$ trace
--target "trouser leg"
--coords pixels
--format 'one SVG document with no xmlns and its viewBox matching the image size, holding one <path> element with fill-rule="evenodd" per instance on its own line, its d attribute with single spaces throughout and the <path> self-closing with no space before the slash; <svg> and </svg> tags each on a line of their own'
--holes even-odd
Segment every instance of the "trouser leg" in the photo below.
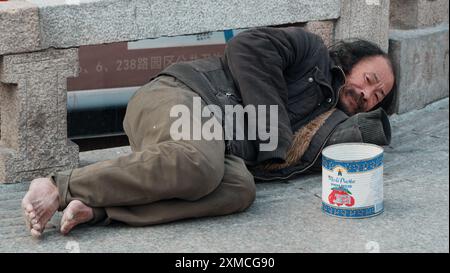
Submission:
<svg viewBox="0 0 450 273">
<path fill-rule="evenodd" d="M 253 177 L 246 167 L 242 159 L 232 155 L 225 155 L 225 170 L 223 178 L 218 187 L 211 193 L 195 201 L 189 201 L 178 199 L 164 200 L 144 205 L 123 207 L 113 207 L 105 208 L 106 214 L 108 218 L 107 222 L 114 220 L 126 223 L 135 226 L 140 226 L 165 223 L 177 220 L 210 216 L 220 216 L 242 211 L 249 207 L 255 199 L 255 186 Z"/>
<path fill-rule="evenodd" d="M 133 206 L 152 203 L 157 201 L 176 198 L 190 201 L 197 200 L 215 190 L 222 179 L 224 171 L 224 153 L 225 149 L 223 140 L 172 140 L 170 133 L 170 128 L 176 118 L 169 116 L 171 108 L 175 105 L 183 105 L 192 110 L 194 93 L 172 77 L 164 77 L 141 88 L 130 101 L 124 121 L 124 128 L 130 140 L 133 152 L 129 155 L 65 172 L 58 173 L 53 176 L 60 193 L 60 209 L 64 209 L 71 200 L 79 200 L 90 206 L 99 208 L 121 206 Z M 200 117 L 190 116 L 192 123 L 203 124 L 205 120 Z M 206 105 L 202 102 L 202 107 Z"/>
</svg>

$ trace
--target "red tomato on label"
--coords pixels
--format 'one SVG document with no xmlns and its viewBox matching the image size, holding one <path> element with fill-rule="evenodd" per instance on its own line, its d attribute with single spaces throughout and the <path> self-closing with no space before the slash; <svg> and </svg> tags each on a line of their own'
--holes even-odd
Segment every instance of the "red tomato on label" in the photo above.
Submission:
<svg viewBox="0 0 450 273">
<path fill-rule="evenodd" d="M 340 206 L 344 205 L 350 207 L 354 205 L 355 201 L 354 197 L 350 195 L 351 193 L 347 190 L 339 188 L 334 188 L 328 197 L 328 200 L 330 204 L 336 205 L 340 207 Z"/>
</svg>

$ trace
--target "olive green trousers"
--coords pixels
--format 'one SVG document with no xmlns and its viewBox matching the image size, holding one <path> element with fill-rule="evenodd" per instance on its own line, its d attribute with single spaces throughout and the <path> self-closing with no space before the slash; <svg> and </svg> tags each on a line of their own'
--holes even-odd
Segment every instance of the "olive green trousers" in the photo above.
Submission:
<svg viewBox="0 0 450 273">
<path fill-rule="evenodd" d="M 225 140 L 191 140 L 174 140 L 170 133 L 171 126 L 178 117 L 170 117 L 171 108 L 176 105 L 183 105 L 190 110 L 191 124 L 201 125 L 211 118 L 204 118 L 193 115 L 193 98 L 199 96 L 185 85 L 172 77 L 160 76 L 138 90 L 129 102 L 123 124 L 131 146 L 132 153 L 118 158 L 97 163 L 84 167 L 57 173 L 51 176 L 58 188 L 60 204 L 59 210 L 63 210 L 73 200 L 79 200 L 94 209 L 94 219 L 91 223 L 109 223 L 113 220 L 136 226 L 150 225 L 190 218 L 225 215 L 246 210 L 255 199 L 255 186 L 253 176 L 247 169 L 242 159 L 225 153 Z M 207 104 L 201 99 L 202 108 Z"/>
</svg>

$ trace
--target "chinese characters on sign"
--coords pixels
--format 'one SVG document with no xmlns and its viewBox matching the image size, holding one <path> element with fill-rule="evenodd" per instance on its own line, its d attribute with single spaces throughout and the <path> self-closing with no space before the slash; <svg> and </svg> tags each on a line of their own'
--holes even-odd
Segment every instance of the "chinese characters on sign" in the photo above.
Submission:
<svg viewBox="0 0 450 273">
<path fill-rule="evenodd" d="M 222 56 L 225 48 L 225 43 L 221 44 L 203 45 L 173 47 L 161 48 L 150 48 L 128 49 L 128 42 L 123 42 L 104 45 L 84 46 L 80 47 L 79 52 L 79 76 L 75 78 L 68 78 L 68 91 L 98 89 L 103 89 L 144 85 L 165 68 L 174 63 L 182 62 L 214 56 Z M 206 39 L 209 37 L 197 36 L 197 40 Z"/>
</svg>

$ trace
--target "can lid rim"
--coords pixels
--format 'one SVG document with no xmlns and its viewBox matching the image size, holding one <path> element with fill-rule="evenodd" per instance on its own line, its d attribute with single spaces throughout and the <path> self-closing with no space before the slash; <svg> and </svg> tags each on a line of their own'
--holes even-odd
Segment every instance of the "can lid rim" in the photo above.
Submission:
<svg viewBox="0 0 450 273">
<path fill-rule="evenodd" d="M 384 148 L 380 146 L 375 144 L 367 143 L 350 142 L 348 143 L 341 143 L 335 144 L 325 147 L 322 151 L 322 157 L 324 157 L 331 160 L 342 162 L 358 162 L 371 160 L 381 156 L 384 154 Z M 373 156 L 361 159 L 349 160 L 344 160 L 332 158 L 324 154 L 326 151 L 332 148 L 334 148 L 337 146 L 370 146 L 379 149 L 379 153 Z"/>
</svg>

